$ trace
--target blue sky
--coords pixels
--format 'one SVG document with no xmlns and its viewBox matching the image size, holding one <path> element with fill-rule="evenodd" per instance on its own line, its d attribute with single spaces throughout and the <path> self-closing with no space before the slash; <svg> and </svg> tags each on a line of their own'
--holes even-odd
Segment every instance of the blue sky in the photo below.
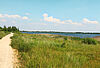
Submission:
<svg viewBox="0 0 100 68">
<path fill-rule="evenodd" d="M 20 28 L 20 30 L 43 30 L 64 31 L 96 31 L 100 32 L 100 0 L 0 0 L 0 26 L 5 26 L 3 25 L 10 26 L 16 26 Z"/>
</svg>

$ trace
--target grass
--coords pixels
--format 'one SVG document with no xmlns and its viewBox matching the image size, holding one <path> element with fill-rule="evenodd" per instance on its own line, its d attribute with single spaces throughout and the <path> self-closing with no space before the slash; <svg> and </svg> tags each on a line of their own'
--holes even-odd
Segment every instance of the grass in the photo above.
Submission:
<svg viewBox="0 0 100 68">
<path fill-rule="evenodd" d="M 29 34 L 15 33 L 13 37 L 12 36 L 12 41 L 11 46 L 16 49 L 18 50 L 19 54 L 20 64 L 21 64 L 20 68 L 100 68 L 100 44 L 95 40 L 91 40 L 93 41 L 91 42 L 96 41 L 96 44 L 94 44 L 90 42 L 89 44 L 85 42 L 84 43 L 84 39 L 75 37 L 68 37 L 57 35 L 45 35 Z M 89 42 L 86 38 L 85 41 Z"/>
<path fill-rule="evenodd" d="M 9 32 L 0 31 L 0 39 L 9 33 Z"/>
</svg>

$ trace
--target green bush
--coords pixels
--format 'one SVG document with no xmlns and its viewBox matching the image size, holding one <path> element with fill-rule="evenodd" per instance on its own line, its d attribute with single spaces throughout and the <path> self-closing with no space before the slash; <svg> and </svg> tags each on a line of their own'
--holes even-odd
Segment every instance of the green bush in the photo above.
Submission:
<svg viewBox="0 0 100 68">
<path fill-rule="evenodd" d="M 68 40 L 68 37 L 64 37 L 64 40 Z"/>
<path fill-rule="evenodd" d="M 98 41 L 94 39 L 90 38 L 84 38 L 82 42 L 86 44 L 92 44 L 97 45 L 98 43 Z"/>
<path fill-rule="evenodd" d="M 71 40 L 82 40 L 82 38 L 78 37 L 71 37 Z"/>
</svg>

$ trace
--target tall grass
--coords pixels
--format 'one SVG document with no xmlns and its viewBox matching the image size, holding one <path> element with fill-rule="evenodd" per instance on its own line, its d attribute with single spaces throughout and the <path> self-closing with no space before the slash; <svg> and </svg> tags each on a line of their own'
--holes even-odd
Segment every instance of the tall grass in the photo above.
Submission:
<svg viewBox="0 0 100 68">
<path fill-rule="evenodd" d="M 0 31 L 0 39 L 9 33 L 9 32 Z"/>
<path fill-rule="evenodd" d="M 98 45 L 93 44 L 89 44 L 82 42 L 84 39 L 77 38 L 67 37 L 56 35 L 41 35 L 29 34 L 15 33 L 13 37 L 12 36 L 12 41 L 11 46 L 19 51 L 19 54 L 20 58 L 19 56 L 21 67 L 19 68 L 100 68 L 100 46 L 99 46 L 100 44 L 96 44 Z M 95 45 L 96 46 L 92 46 L 94 45 Z"/>
</svg>

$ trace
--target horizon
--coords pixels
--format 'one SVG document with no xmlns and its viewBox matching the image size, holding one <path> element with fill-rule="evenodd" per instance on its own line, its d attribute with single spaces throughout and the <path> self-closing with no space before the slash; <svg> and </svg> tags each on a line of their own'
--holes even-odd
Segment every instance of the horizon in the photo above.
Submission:
<svg viewBox="0 0 100 68">
<path fill-rule="evenodd" d="M 36 31 L 39 32 L 37 31 L 42 32 L 76 32 L 89 33 L 100 33 L 100 31 L 63 31 L 51 30 L 19 30 L 21 31 L 25 31 L 34 32 Z"/>
<path fill-rule="evenodd" d="M 25 31 L 34 32 L 36 31 L 39 32 L 37 31 L 42 32 L 76 32 L 89 33 L 100 33 L 100 31 L 65 31 L 53 30 L 21 30 L 17 27 L 17 28 L 21 31 Z M 15 27 L 17 26 L 7 26 L 7 28 L 10 27 Z M 6 25 L 2 26 L 3 29 L 4 26 Z M 1 27 L 1 26 L 0 25 L 0 27 Z"/>
<path fill-rule="evenodd" d="M 25 0 L 1 0 L 0 3 L 0 26 L 2 26 L 3 27 L 4 25 L 8 27 L 9 26 L 15 26 L 21 30 L 28 31 L 45 31 L 51 31 L 68 32 L 100 32 L 100 14 L 99 16 L 100 10 L 100 1 L 98 0 L 83 0 L 85 1 L 79 0 L 41 0 L 29 0 L 31 1 Z"/>
</svg>

